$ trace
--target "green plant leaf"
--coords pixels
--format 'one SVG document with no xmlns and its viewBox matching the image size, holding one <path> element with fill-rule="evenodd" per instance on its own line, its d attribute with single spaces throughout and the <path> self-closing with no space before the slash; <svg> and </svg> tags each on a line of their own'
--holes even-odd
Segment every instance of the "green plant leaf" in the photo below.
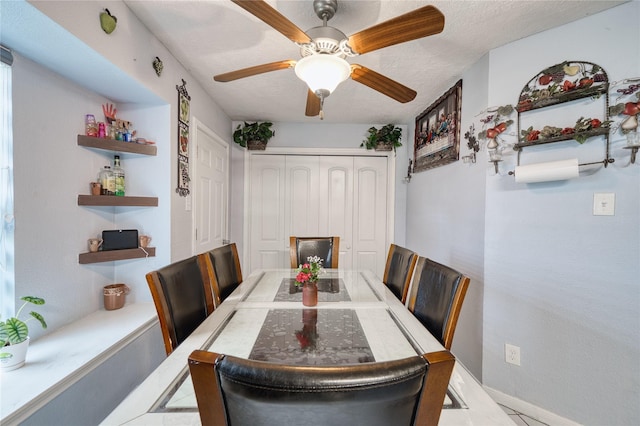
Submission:
<svg viewBox="0 0 640 426">
<path fill-rule="evenodd" d="M 8 341 L 8 335 L 7 328 L 5 322 L 0 322 L 0 347 L 1 347 L 5 346 Z"/>
<path fill-rule="evenodd" d="M 36 312 L 33 311 L 29 313 L 32 317 L 38 320 L 43 328 L 46 329 L 47 327 L 46 321 L 44 320 L 43 316 Z"/>
<path fill-rule="evenodd" d="M 43 305 L 45 304 L 45 300 L 42 298 L 30 296 L 24 296 L 20 298 L 22 299 L 21 300 L 37 305 Z"/>
<path fill-rule="evenodd" d="M 12 344 L 16 344 L 21 342 L 25 340 L 28 336 L 28 328 L 26 324 L 22 321 L 15 318 L 9 318 L 5 324 L 9 342 Z"/>
</svg>

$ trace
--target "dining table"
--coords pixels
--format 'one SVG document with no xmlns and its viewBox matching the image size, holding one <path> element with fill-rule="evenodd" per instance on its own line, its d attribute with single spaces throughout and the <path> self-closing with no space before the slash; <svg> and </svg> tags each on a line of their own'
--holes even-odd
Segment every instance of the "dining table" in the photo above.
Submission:
<svg viewBox="0 0 640 426">
<path fill-rule="evenodd" d="M 102 425 L 200 425 L 200 419 L 187 361 L 192 351 L 199 349 L 256 360 L 295 365 L 335 365 L 387 361 L 443 350 L 442 346 L 375 274 L 367 270 L 324 269 L 318 282 L 318 304 L 312 307 L 303 306 L 301 288 L 295 283 L 296 269 L 256 270 L 242 282 L 234 292 L 135 389 L 104 419 Z M 509 417 L 491 398 L 468 370 L 456 360 L 441 413 L 439 425 L 514 425 Z"/>
</svg>

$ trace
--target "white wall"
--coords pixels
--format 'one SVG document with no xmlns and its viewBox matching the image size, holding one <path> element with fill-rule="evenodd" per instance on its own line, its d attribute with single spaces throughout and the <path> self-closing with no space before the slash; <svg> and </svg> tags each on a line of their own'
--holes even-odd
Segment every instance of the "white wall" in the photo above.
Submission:
<svg viewBox="0 0 640 426">
<path fill-rule="evenodd" d="M 464 302 L 451 350 L 478 379 L 482 380 L 482 336 L 484 273 L 484 210 L 486 163 L 485 152 L 480 152 L 476 164 L 465 164 L 461 161 L 414 174 L 408 186 L 406 230 L 407 246 L 422 256 L 450 266 L 469 276 L 471 280 L 469 289 Z M 478 112 L 486 108 L 487 92 L 488 55 L 463 74 L 461 123 L 460 132 L 460 157 L 470 154 L 464 135 Z M 458 80 L 453 78 L 451 84 Z"/>
<path fill-rule="evenodd" d="M 640 222 L 640 165 L 629 166 L 629 152 L 621 149 L 625 142 L 618 132 L 612 138 L 612 153 L 617 162 L 592 175 L 569 181 L 539 184 L 516 184 L 510 176 L 487 178 L 485 268 L 483 378 L 486 385 L 581 423 L 594 425 L 611 424 L 640 424 L 640 343 L 639 334 L 640 314 Z M 593 62 L 603 67 L 612 82 L 640 75 L 640 2 L 632 2 L 564 26 L 507 45 L 490 52 L 489 105 L 515 104 L 524 84 L 544 68 L 566 60 L 581 60 Z M 522 153 L 523 162 L 543 161 L 542 156 L 566 159 L 594 149 L 603 157 L 603 142 L 594 139 L 583 146 L 552 147 Z M 593 193 L 612 192 L 616 194 L 615 216 L 592 216 Z M 504 342 L 521 346 L 522 366 L 517 367 L 504 363 Z M 564 121 L 570 126 L 577 118 L 575 109 L 556 107 L 548 119 Z M 513 167 L 512 157 L 500 165 L 506 170 Z"/>
</svg>

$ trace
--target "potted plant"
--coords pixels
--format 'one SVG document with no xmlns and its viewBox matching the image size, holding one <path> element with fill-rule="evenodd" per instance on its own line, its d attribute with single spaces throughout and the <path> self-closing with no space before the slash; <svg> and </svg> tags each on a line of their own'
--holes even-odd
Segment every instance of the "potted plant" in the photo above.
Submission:
<svg viewBox="0 0 640 426">
<path fill-rule="evenodd" d="M 246 147 L 250 150 L 265 150 L 267 144 L 270 138 L 274 136 L 275 132 L 270 127 L 274 124 L 270 122 L 256 122 L 252 123 L 244 122 L 243 126 L 239 124 L 233 134 L 234 141 L 242 147 Z"/>
<path fill-rule="evenodd" d="M 38 320 L 44 329 L 48 327 L 43 317 L 38 313 L 33 311 L 29 313 L 32 316 L 23 321 L 19 319 L 20 315 L 22 311 L 28 303 L 39 305 L 45 304 L 45 300 L 41 298 L 29 296 L 25 296 L 21 298 L 24 302 L 14 317 L 9 318 L 5 321 L 0 321 L 0 368 L 4 371 L 10 371 L 21 367 L 24 365 L 29 342 L 27 322 L 34 319 Z"/>
<path fill-rule="evenodd" d="M 403 145 L 400 141 L 402 134 L 402 130 L 393 124 L 388 124 L 379 129 L 372 127 L 368 129 L 368 137 L 359 145 L 368 149 L 374 149 L 378 151 L 389 151 L 393 148 L 394 152 L 396 148 Z"/>
</svg>

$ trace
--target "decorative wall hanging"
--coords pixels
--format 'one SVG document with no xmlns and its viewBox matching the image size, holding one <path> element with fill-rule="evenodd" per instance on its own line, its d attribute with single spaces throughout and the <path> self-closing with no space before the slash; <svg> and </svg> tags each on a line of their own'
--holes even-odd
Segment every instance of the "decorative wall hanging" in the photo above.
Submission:
<svg viewBox="0 0 640 426">
<path fill-rule="evenodd" d="M 640 112 L 640 76 L 633 78 L 628 78 L 618 82 L 612 83 L 612 86 L 624 85 L 617 89 L 614 94 L 616 104 L 609 107 L 609 115 L 617 119 L 616 125 L 613 129 L 612 134 L 619 128 L 621 134 L 625 136 L 627 144 L 623 149 L 630 150 L 630 163 L 635 164 L 637 152 L 640 148 L 639 126 Z"/>
<path fill-rule="evenodd" d="M 609 81 L 606 72 L 598 65 L 590 62 L 574 61 L 566 61 L 547 68 L 535 75 L 522 89 L 516 109 L 518 113 L 519 142 L 514 145 L 514 150 L 519 151 L 518 160 L 519 165 L 520 152 L 524 148 L 532 146 L 565 141 L 573 139 L 582 145 L 587 139 L 602 136 L 605 142 L 605 158 L 601 161 L 579 165 L 588 165 L 602 163 L 605 167 L 614 161 L 609 155 L 609 126 L 611 122 L 608 118 L 608 97 Z M 588 98 L 595 100 L 603 97 L 604 109 L 603 114 L 599 117 L 588 117 L 580 116 L 580 110 L 575 112 L 576 119 L 575 123 L 567 123 L 560 127 L 547 125 L 537 129 L 522 123 L 526 120 L 522 117 L 529 111 L 541 109 L 556 105 L 565 104 L 571 101 Z M 556 113 L 556 109 L 549 113 L 551 119 Z"/>
<path fill-rule="evenodd" d="M 117 23 L 117 18 L 109 12 L 109 10 L 105 8 L 103 12 L 99 14 L 101 27 L 106 34 L 110 34 L 116 29 Z"/>
<path fill-rule="evenodd" d="M 459 81 L 420 115 L 416 119 L 414 151 L 414 172 L 418 172 L 450 163 L 459 160 L 460 144 L 460 123 L 462 80 Z"/>
<path fill-rule="evenodd" d="M 182 79 L 182 85 L 176 87 L 178 94 L 178 185 L 176 192 L 181 196 L 185 197 L 190 194 L 189 185 L 190 180 L 189 173 L 189 137 L 190 97 L 187 92 L 185 79 Z"/>
<path fill-rule="evenodd" d="M 155 59 L 152 64 L 155 71 L 158 77 L 160 77 L 163 70 L 163 63 L 160 59 L 160 58 L 156 56 Z"/>
<path fill-rule="evenodd" d="M 486 146 L 489 157 L 489 161 L 493 162 L 496 175 L 498 172 L 498 163 L 502 161 L 503 152 L 508 148 L 512 148 L 513 144 L 507 143 L 503 136 L 509 127 L 513 124 L 513 120 L 508 118 L 514 111 L 514 107 L 510 104 L 494 108 L 490 108 L 485 111 L 488 114 L 479 121 L 482 123 L 482 130 L 478 135 L 478 139 L 486 142 Z"/>
</svg>

